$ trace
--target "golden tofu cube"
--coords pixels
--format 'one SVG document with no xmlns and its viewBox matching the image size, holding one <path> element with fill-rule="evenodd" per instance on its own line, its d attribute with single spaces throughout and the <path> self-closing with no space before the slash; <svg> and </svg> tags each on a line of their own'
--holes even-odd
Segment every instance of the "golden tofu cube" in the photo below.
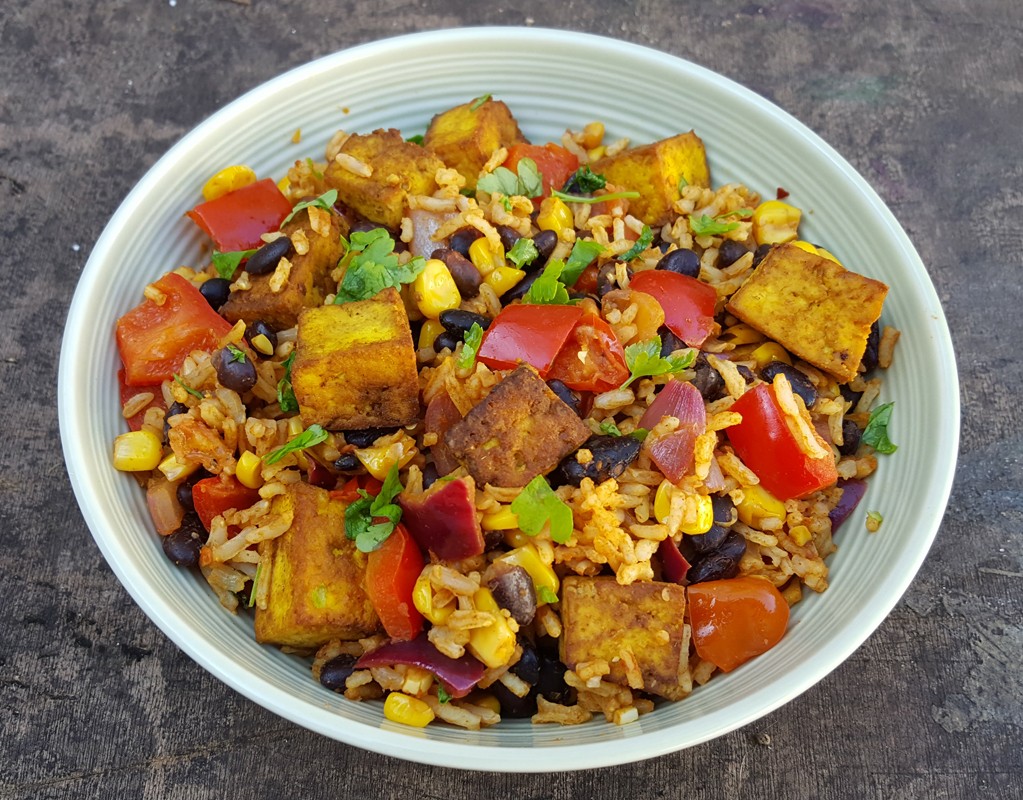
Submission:
<svg viewBox="0 0 1023 800">
<path fill-rule="evenodd" d="M 258 580 L 269 582 L 266 609 L 256 608 L 255 631 L 258 642 L 297 647 L 317 647 L 332 639 L 354 640 L 374 633 L 379 627 L 379 621 L 364 589 L 366 558 L 345 535 L 344 518 L 345 504 L 331 499 L 326 490 L 301 482 L 288 485 L 286 494 L 274 497 L 271 512 L 293 514 L 291 527 L 280 537 L 262 542 L 259 550 L 265 561 Z"/>
<path fill-rule="evenodd" d="M 728 302 L 727 310 L 746 323 L 782 345 L 790 352 L 831 375 L 841 382 L 847 382 L 856 377 L 872 324 L 879 318 L 888 289 L 886 284 L 848 270 L 834 261 L 806 251 L 791 243 L 774 246 L 757 268 Z"/>
<path fill-rule="evenodd" d="M 691 131 L 639 147 L 630 149 L 598 161 L 592 167 L 593 171 L 601 174 L 619 189 L 639 192 L 641 197 L 629 200 L 629 212 L 652 227 L 667 223 L 672 215 L 672 206 L 681 196 L 680 183 L 705 187 L 710 187 L 710 177 L 704 145 L 699 137 Z"/>
<path fill-rule="evenodd" d="M 415 352 L 407 316 L 399 292 L 388 287 L 371 299 L 308 309 L 299 317 L 295 359 L 292 368 L 292 385 L 305 425 L 318 424 L 330 430 L 353 430 L 365 428 L 402 426 L 416 421 L 419 416 L 418 381 Z"/>
<path fill-rule="evenodd" d="M 339 214 L 329 213 L 329 228 L 312 229 L 307 211 L 301 212 L 283 228 L 284 233 L 300 244 L 287 258 L 291 265 L 287 278 L 281 286 L 275 278 L 275 270 L 266 274 L 249 276 L 250 289 L 233 291 L 220 311 L 231 323 L 242 319 L 248 322 L 261 320 L 278 330 L 294 327 L 302 310 L 322 304 L 325 296 L 336 288 L 330 276 L 345 252 L 341 239 L 349 230 L 347 222 Z"/>
<path fill-rule="evenodd" d="M 468 189 L 474 189 L 480 172 L 493 153 L 500 147 L 508 147 L 526 140 L 505 103 L 488 99 L 480 104 L 477 100 L 435 115 L 424 137 L 424 145 L 438 154 L 445 164 L 457 171 L 466 178 Z"/>
<path fill-rule="evenodd" d="M 561 613 L 563 632 L 561 643 L 561 659 L 570 670 L 585 662 L 606 661 L 611 669 L 605 680 L 671 699 L 679 699 L 689 693 L 689 685 L 682 685 L 679 674 L 687 675 L 689 637 L 684 627 L 685 591 L 679 584 L 659 582 L 637 582 L 622 586 L 612 577 L 569 576 L 562 582 Z"/>
<path fill-rule="evenodd" d="M 435 178 L 437 171 L 445 166 L 437 156 L 423 146 L 406 141 L 396 129 L 374 131 L 366 135 L 354 134 L 347 139 L 340 152 L 355 159 L 372 172 L 368 176 L 360 174 L 342 161 L 334 160 L 326 167 L 325 180 L 328 186 L 337 190 L 341 201 L 366 219 L 393 230 L 399 227 L 406 208 L 408 195 L 430 195 L 438 188 Z"/>
</svg>

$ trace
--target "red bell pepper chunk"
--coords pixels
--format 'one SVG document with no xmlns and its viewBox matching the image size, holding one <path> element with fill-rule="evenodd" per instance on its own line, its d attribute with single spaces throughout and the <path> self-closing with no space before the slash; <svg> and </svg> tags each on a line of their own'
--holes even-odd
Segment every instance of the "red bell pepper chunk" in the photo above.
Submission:
<svg viewBox="0 0 1023 800">
<path fill-rule="evenodd" d="M 617 388 L 628 379 L 630 372 L 626 364 L 623 348 L 610 326 L 596 314 L 589 313 L 578 322 L 552 364 L 547 377 L 560 380 L 570 388 L 579 391 L 606 392 Z"/>
<path fill-rule="evenodd" d="M 423 617 L 413 604 L 413 588 L 424 566 L 424 559 L 418 546 L 403 524 L 399 524 L 378 549 L 368 554 L 366 574 L 366 592 L 386 632 L 392 639 L 403 641 L 414 639 L 423 629 Z"/>
<path fill-rule="evenodd" d="M 119 319 L 116 328 L 117 345 L 124 367 L 124 382 L 131 387 L 150 386 L 171 378 L 180 368 L 186 356 L 194 349 L 211 350 L 233 327 L 216 312 L 190 282 L 176 273 L 168 273 L 153 284 L 166 298 L 161 306 L 147 299 Z"/>
<path fill-rule="evenodd" d="M 213 519 L 230 509 L 244 510 L 250 507 L 260 499 L 258 490 L 244 486 L 233 476 L 225 479 L 215 476 L 197 481 L 192 489 L 193 503 L 197 514 L 208 532 Z M 238 528 L 233 525 L 228 531 L 237 532 Z"/>
<path fill-rule="evenodd" d="M 543 145 L 525 144 L 517 144 L 512 146 L 503 165 L 513 172 L 517 172 L 518 163 L 523 158 L 530 158 L 535 162 L 543 181 L 543 193 L 534 200 L 534 205 L 538 205 L 540 201 L 550 195 L 552 189 L 560 189 L 580 165 L 577 156 L 561 146 L 553 143 Z"/>
<path fill-rule="evenodd" d="M 366 491 L 369 495 L 376 496 L 382 488 L 382 482 L 369 475 L 361 475 L 349 479 L 342 487 L 329 491 L 330 499 L 350 504 L 361 497 L 359 489 Z"/>
<path fill-rule="evenodd" d="M 186 213 L 204 232 L 212 238 L 217 249 L 222 252 L 242 251 L 262 246 L 261 234 L 280 228 L 282 221 L 292 212 L 292 206 L 272 179 L 267 178 L 245 186 L 213 200 L 201 203 Z"/>
<path fill-rule="evenodd" d="M 832 455 L 816 457 L 805 454 L 788 426 L 771 384 L 760 384 L 745 392 L 730 408 L 742 416 L 742 422 L 727 429 L 727 433 L 737 455 L 759 478 L 763 487 L 780 500 L 802 497 L 835 483 L 838 478 L 835 461 Z"/>
<path fill-rule="evenodd" d="M 666 270 L 647 270 L 633 275 L 629 288 L 652 295 L 662 307 L 665 315 L 665 325 L 690 347 L 700 347 L 713 329 L 717 292 L 712 286 L 690 277 Z"/>
<path fill-rule="evenodd" d="M 584 312 L 576 306 L 514 304 L 506 307 L 497 315 L 485 333 L 477 354 L 478 359 L 493 369 L 513 369 L 521 363 L 527 363 L 536 368 L 541 377 L 545 379 L 555 358 L 576 326 L 584 316 Z"/>
<path fill-rule="evenodd" d="M 153 400 L 137 413 L 126 420 L 130 430 L 136 431 L 141 429 L 146 412 L 150 408 L 166 409 L 166 404 L 163 398 L 161 384 L 143 385 L 129 387 L 125 382 L 125 373 L 123 368 L 117 371 L 120 401 L 122 406 L 129 400 L 141 393 L 146 392 L 153 394 Z"/>
</svg>

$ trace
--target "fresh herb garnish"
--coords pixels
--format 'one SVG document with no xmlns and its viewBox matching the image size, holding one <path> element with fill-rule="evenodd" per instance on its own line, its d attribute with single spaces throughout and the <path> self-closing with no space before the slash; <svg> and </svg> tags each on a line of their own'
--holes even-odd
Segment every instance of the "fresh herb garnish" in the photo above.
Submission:
<svg viewBox="0 0 1023 800">
<path fill-rule="evenodd" d="M 451 699 L 451 695 L 442 685 L 438 685 L 437 695 L 438 701 L 442 704 L 447 704 Z"/>
<path fill-rule="evenodd" d="M 650 246 L 653 240 L 653 232 L 649 225 L 643 225 L 641 233 L 634 245 L 619 257 L 619 260 L 627 262 L 637 257 Z"/>
<path fill-rule="evenodd" d="M 394 463 L 390 469 L 378 494 L 374 497 L 364 490 L 359 488 L 360 499 L 354 501 L 345 509 L 345 532 L 348 539 L 354 540 L 358 550 L 367 553 L 376 550 L 391 534 L 401 518 L 402 510 L 393 500 L 403 489 L 398 472 L 398 464 Z M 381 517 L 383 521 L 375 521 Z"/>
<path fill-rule="evenodd" d="M 554 492 L 542 475 L 538 475 L 529 482 L 511 504 L 511 511 L 517 515 L 519 528 L 529 536 L 536 536 L 547 523 L 550 527 L 551 538 L 558 543 L 565 543 L 571 536 L 573 528 L 572 510 Z"/>
<path fill-rule="evenodd" d="M 257 564 L 255 574 L 252 580 L 247 607 L 251 608 L 255 605 L 258 585 L 260 578 L 262 566 L 262 562 Z"/>
<path fill-rule="evenodd" d="M 220 278 L 231 280 L 235 272 L 242 261 L 252 256 L 257 251 L 255 249 L 240 251 L 233 251 L 224 253 L 214 250 L 211 257 L 211 261 Z"/>
<path fill-rule="evenodd" d="M 753 211 L 749 209 L 738 209 L 733 211 L 720 214 L 713 217 L 704 214 L 698 217 L 694 215 L 689 216 L 690 227 L 693 233 L 698 236 L 709 236 L 720 235 L 737 229 L 740 224 L 736 221 L 724 221 L 731 217 L 736 216 L 744 218 L 752 215 Z"/>
<path fill-rule="evenodd" d="M 549 587 L 545 585 L 541 585 L 536 590 L 537 597 L 538 601 L 542 603 L 552 604 L 558 602 L 557 594 Z"/>
<path fill-rule="evenodd" d="M 293 389 L 291 378 L 292 367 L 297 351 L 293 350 L 283 362 L 284 371 L 284 375 L 277 385 L 277 395 L 278 403 L 282 412 L 286 413 L 298 411 L 299 407 Z"/>
<path fill-rule="evenodd" d="M 561 260 L 551 259 L 545 266 L 543 271 L 530 286 L 523 298 L 524 303 L 530 304 L 571 305 L 572 301 L 565 286 L 559 279 L 566 265 Z"/>
<path fill-rule="evenodd" d="M 606 435 L 611 435 L 617 437 L 622 437 L 622 433 L 613 420 L 608 419 L 601 422 L 599 428 L 601 432 Z"/>
<path fill-rule="evenodd" d="M 307 157 L 306 160 L 307 165 L 314 176 L 318 180 L 323 180 L 324 176 L 322 172 L 316 168 L 315 163 L 311 157 Z"/>
<path fill-rule="evenodd" d="M 246 359 L 245 353 L 239 348 L 233 344 L 228 344 L 226 348 L 229 353 L 232 362 L 245 363 Z"/>
<path fill-rule="evenodd" d="M 264 462 L 271 465 L 279 461 L 287 455 L 319 444 L 327 440 L 328 436 L 327 432 L 318 424 L 313 424 L 290 441 L 265 454 L 263 458 Z"/>
<path fill-rule="evenodd" d="M 539 256 L 539 252 L 533 240 L 527 237 L 523 237 L 518 239 L 506 255 L 507 260 L 511 261 L 516 267 L 521 268 L 535 260 Z"/>
<path fill-rule="evenodd" d="M 634 199 L 640 197 L 640 193 L 636 191 L 623 191 L 599 195 L 586 196 L 571 194 L 557 190 L 552 190 L 550 195 L 566 202 L 575 203 L 585 203 L 592 204 L 607 201 L 621 199 Z"/>
<path fill-rule="evenodd" d="M 543 192 L 543 182 L 535 161 L 529 158 L 521 158 L 517 164 L 516 173 L 501 165 L 492 172 L 484 175 L 477 181 L 477 189 L 490 193 L 499 193 L 508 197 L 518 195 L 530 198 L 539 197 Z"/>
<path fill-rule="evenodd" d="M 635 439 L 641 442 L 645 441 L 649 434 L 649 430 L 645 428 L 637 428 L 629 434 L 630 437 Z"/>
<path fill-rule="evenodd" d="M 592 172 L 591 168 L 587 165 L 583 165 L 576 170 L 565 183 L 561 190 L 564 193 L 572 195 L 591 193 L 606 186 L 606 179 L 603 175 Z"/>
<path fill-rule="evenodd" d="M 660 356 L 662 345 L 660 336 L 655 336 L 650 339 L 625 347 L 625 355 L 626 363 L 631 373 L 630 377 L 624 382 L 620 388 L 626 388 L 636 379 L 642 377 L 651 377 L 669 373 L 677 373 L 690 366 L 696 358 L 696 351 L 691 349 L 682 357 L 673 356 L 664 357 Z"/>
<path fill-rule="evenodd" d="M 469 111 L 476 111 L 483 105 L 492 98 L 492 93 L 487 93 L 476 98 L 472 101 L 469 107 Z"/>
<path fill-rule="evenodd" d="M 385 228 L 377 228 L 369 231 L 358 231 L 352 234 L 347 244 L 351 257 L 339 286 L 334 300 L 335 304 L 367 299 L 390 287 L 397 289 L 403 284 L 412 283 L 425 267 L 426 261 L 418 255 L 404 265 L 400 264 L 397 254 L 393 253 L 395 243 Z"/>
<path fill-rule="evenodd" d="M 330 211 L 337 200 L 338 195 L 337 190 L 331 189 L 314 199 L 296 204 L 289 215 L 283 220 L 280 227 L 282 228 L 294 218 L 298 213 L 309 208 L 315 207 Z"/>
<path fill-rule="evenodd" d="M 678 190 L 681 195 L 683 189 L 689 185 L 688 181 L 684 176 L 679 178 L 678 185 Z"/>
<path fill-rule="evenodd" d="M 567 286 L 573 286 L 583 271 L 599 256 L 603 253 L 603 245 L 593 240 L 577 240 L 573 246 L 564 267 L 561 277 L 562 282 Z"/>
<path fill-rule="evenodd" d="M 407 142 L 415 144 L 422 145 L 424 141 L 424 134 L 417 134 L 407 138 L 406 141 Z"/>
<path fill-rule="evenodd" d="M 880 512 L 876 511 L 868 511 L 867 516 L 868 520 L 874 525 L 875 529 L 880 526 L 883 522 L 883 516 Z"/>
<path fill-rule="evenodd" d="M 883 454 L 892 454 L 897 450 L 897 446 L 888 437 L 888 427 L 893 409 L 894 401 L 877 407 L 871 413 L 867 424 L 860 440 L 871 447 L 877 452 Z"/>
<path fill-rule="evenodd" d="M 465 332 L 463 340 L 463 347 L 457 358 L 457 365 L 460 370 L 468 370 L 472 368 L 475 362 L 476 355 L 482 340 L 483 334 L 483 329 L 478 323 L 474 322 L 469 330 Z"/>
<path fill-rule="evenodd" d="M 188 393 L 200 399 L 204 398 L 203 393 L 187 385 L 184 381 L 181 376 L 174 372 L 173 376 L 174 380 Z"/>
</svg>

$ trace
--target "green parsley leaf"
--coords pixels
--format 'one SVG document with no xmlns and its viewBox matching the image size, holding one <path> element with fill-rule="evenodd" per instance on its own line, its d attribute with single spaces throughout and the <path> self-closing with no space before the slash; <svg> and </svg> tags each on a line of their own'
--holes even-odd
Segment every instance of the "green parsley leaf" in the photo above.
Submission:
<svg viewBox="0 0 1023 800">
<path fill-rule="evenodd" d="M 252 584 L 250 588 L 250 593 L 247 607 L 251 608 L 255 605 L 258 587 L 261 574 L 262 562 L 257 564 L 255 575 L 252 580 Z"/>
<path fill-rule="evenodd" d="M 523 191 L 521 192 L 525 197 L 532 198 L 537 197 L 543 194 L 543 179 L 534 160 L 529 158 L 521 158 L 517 165 L 518 178 Z"/>
<path fill-rule="evenodd" d="M 307 157 L 306 160 L 307 165 L 314 176 L 318 180 L 323 180 L 324 176 L 322 172 L 317 169 L 315 163 L 311 157 Z"/>
<path fill-rule="evenodd" d="M 200 399 L 204 398 L 203 393 L 187 385 L 181 377 L 181 376 L 174 372 L 173 377 L 176 382 L 190 394 Z"/>
<path fill-rule="evenodd" d="M 235 251 L 224 253 L 214 250 L 211 257 L 211 261 L 220 278 L 231 280 L 235 272 L 242 261 L 252 256 L 257 251 L 255 249 L 240 251 Z"/>
<path fill-rule="evenodd" d="M 358 231 L 352 234 L 348 244 L 350 258 L 334 300 L 335 304 L 367 299 L 390 287 L 398 289 L 401 284 L 412 283 L 425 267 L 426 261 L 420 256 L 415 257 L 405 264 L 400 264 L 398 256 L 393 251 L 396 244 L 385 228 L 378 228 L 368 231 Z"/>
<path fill-rule="evenodd" d="M 368 553 L 376 550 L 391 534 L 401 518 L 402 511 L 399 505 L 392 501 L 403 489 L 399 476 L 398 466 L 396 462 L 391 468 L 378 495 L 374 498 L 364 490 L 359 490 L 361 497 L 349 505 L 345 511 L 345 530 L 347 538 L 354 541 L 358 550 Z M 384 521 L 378 522 L 374 520 L 383 517 Z"/>
<path fill-rule="evenodd" d="M 877 452 L 883 454 L 892 454 L 897 450 L 897 446 L 888 437 L 888 427 L 893 409 L 894 401 L 877 407 L 871 413 L 867 424 L 863 432 L 861 441 L 870 446 Z"/>
<path fill-rule="evenodd" d="M 557 190 L 552 190 L 550 195 L 566 202 L 591 204 L 618 199 L 634 199 L 640 197 L 640 193 L 636 191 L 623 191 L 599 195 L 586 196 L 571 194 Z"/>
<path fill-rule="evenodd" d="M 292 366 L 297 352 L 293 350 L 283 363 L 285 374 L 278 383 L 277 388 L 277 399 L 282 412 L 288 413 L 298 411 L 298 404 L 293 389 L 291 381 L 291 376 Z"/>
<path fill-rule="evenodd" d="M 232 344 L 228 344 L 226 347 L 231 357 L 231 362 L 245 363 L 246 359 L 246 356 L 244 352 L 236 346 Z"/>
<path fill-rule="evenodd" d="M 606 186 L 606 179 L 603 175 L 593 172 L 588 165 L 583 165 L 576 170 L 565 183 L 561 191 L 570 194 L 580 194 L 591 193 Z"/>
<path fill-rule="evenodd" d="M 694 235 L 701 236 L 713 236 L 729 232 L 738 228 L 739 223 L 734 221 L 726 222 L 729 217 L 749 217 L 754 212 L 750 209 L 737 209 L 737 210 L 723 213 L 713 217 L 704 214 L 698 217 L 694 215 L 689 216 L 690 227 Z"/>
<path fill-rule="evenodd" d="M 279 461 L 287 455 L 319 444 L 327 440 L 328 436 L 327 432 L 319 424 L 313 424 L 290 441 L 267 453 L 262 458 L 268 464 L 273 464 Z"/>
<path fill-rule="evenodd" d="M 282 222 L 280 227 L 282 228 L 293 219 L 296 215 L 302 211 L 312 207 L 317 207 L 329 211 L 337 200 L 338 195 L 337 190 L 331 189 L 316 198 L 312 200 L 300 202 L 294 206 L 291 212 Z"/>
<path fill-rule="evenodd" d="M 622 433 L 613 420 L 607 419 L 600 423 L 599 428 L 602 434 L 620 437 L 623 435 Z"/>
<path fill-rule="evenodd" d="M 420 134 L 416 134 L 407 138 L 406 141 L 407 142 L 415 144 L 422 145 L 424 141 L 424 135 Z"/>
<path fill-rule="evenodd" d="M 626 252 L 619 256 L 619 260 L 627 262 L 637 257 L 650 246 L 653 240 L 653 232 L 649 226 L 644 224 L 640 235 L 635 244 Z"/>
<path fill-rule="evenodd" d="M 442 685 L 438 685 L 438 689 L 437 693 L 438 701 L 442 704 L 447 704 L 451 699 L 451 695 Z"/>
<path fill-rule="evenodd" d="M 867 518 L 877 526 L 880 526 L 883 522 L 883 516 L 880 512 L 876 511 L 867 511 Z"/>
<path fill-rule="evenodd" d="M 474 322 L 469 330 L 465 332 L 463 340 L 463 347 L 457 359 L 457 365 L 460 370 L 468 370 L 472 368 L 475 362 L 476 355 L 483 338 L 483 329 L 478 323 Z"/>
<path fill-rule="evenodd" d="M 551 538 L 558 543 L 566 543 L 571 536 L 573 528 L 572 510 L 556 495 L 542 475 L 538 475 L 527 484 L 511 504 L 511 511 L 517 515 L 519 528 L 529 536 L 535 536 L 549 523 Z"/>
<path fill-rule="evenodd" d="M 665 358 L 660 355 L 662 345 L 660 335 L 652 338 L 626 347 L 625 352 L 626 363 L 631 373 L 630 377 L 623 383 L 621 388 L 625 388 L 638 378 L 643 377 L 651 377 L 669 373 L 679 372 L 691 365 L 695 359 L 696 353 L 691 348 L 686 355 L 681 357 L 671 356 Z"/>
<path fill-rule="evenodd" d="M 484 175 L 477 181 L 477 189 L 489 193 L 499 193 L 509 197 L 518 195 L 530 198 L 540 196 L 543 192 L 542 178 L 533 159 L 521 158 L 517 165 L 517 172 L 513 172 L 507 168 L 502 166 L 497 167 L 493 172 Z"/>
<path fill-rule="evenodd" d="M 645 441 L 649 434 L 649 430 L 644 428 L 638 428 L 629 434 L 629 436 L 641 442 Z"/>
<path fill-rule="evenodd" d="M 561 260 L 551 259 L 545 266 L 543 272 L 531 285 L 523 298 L 523 302 L 529 304 L 539 304 L 568 305 L 572 303 L 565 286 L 559 279 L 566 265 Z"/>
<path fill-rule="evenodd" d="M 542 585 L 537 588 L 536 592 L 538 601 L 542 603 L 551 604 L 558 602 L 557 594 L 549 587 L 545 585 Z"/>
<path fill-rule="evenodd" d="M 469 107 L 469 111 L 476 111 L 483 105 L 492 98 L 492 94 L 488 93 L 476 98 L 472 101 Z"/>
<path fill-rule="evenodd" d="M 565 264 L 561 279 L 566 286 L 573 286 L 583 271 L 598 257 L 603 253 L 603 245 L 593 240 L 576 240 Z"/>
<path fill-rule="evenodd" d="M 523 237 L 518 239 L 506 255 L 507 259 L 520 269 L 533 261 L 539 256 L 539 252 L 535 244 L 531 238 Z"/>
</svg>

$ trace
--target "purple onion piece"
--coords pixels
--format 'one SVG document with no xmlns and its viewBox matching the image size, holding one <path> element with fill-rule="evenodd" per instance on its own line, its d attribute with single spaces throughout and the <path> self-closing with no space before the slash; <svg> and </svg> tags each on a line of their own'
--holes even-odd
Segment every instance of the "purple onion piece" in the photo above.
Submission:
<svg viewBox="0 0 1023 800">
<path fill-rule="evenodd" d="M 669 537 L 661 541 L 658 551 L 662 568 L 662 577 L 664 581 L 685 585 L 687 574 L 691 566 L 672 539 Z"/>
<path fill-rule="evenodd" d="M 838 481 L 838 486 L 843 489 L 842 495 L 836 506 L 829 512 L 832 528 L 833 534 L 851 514 L 862 499 L 866 491 L 866 481 L 855 479 Z"/>
<path fill-rule="evenodd" d="M 362 656 L 355 664 L 357 669 L 401 664 L 420 667 L 430 672 L 444 684 L 445 688 L 452 697 L 459 698 L 466 696 L 483 677 L 485 667 L 478 661 L 467 655 L 455 660 L 439 652 L 429 641 L 425 633 L 410 641 L 390 642 Z"/>
</svg>

